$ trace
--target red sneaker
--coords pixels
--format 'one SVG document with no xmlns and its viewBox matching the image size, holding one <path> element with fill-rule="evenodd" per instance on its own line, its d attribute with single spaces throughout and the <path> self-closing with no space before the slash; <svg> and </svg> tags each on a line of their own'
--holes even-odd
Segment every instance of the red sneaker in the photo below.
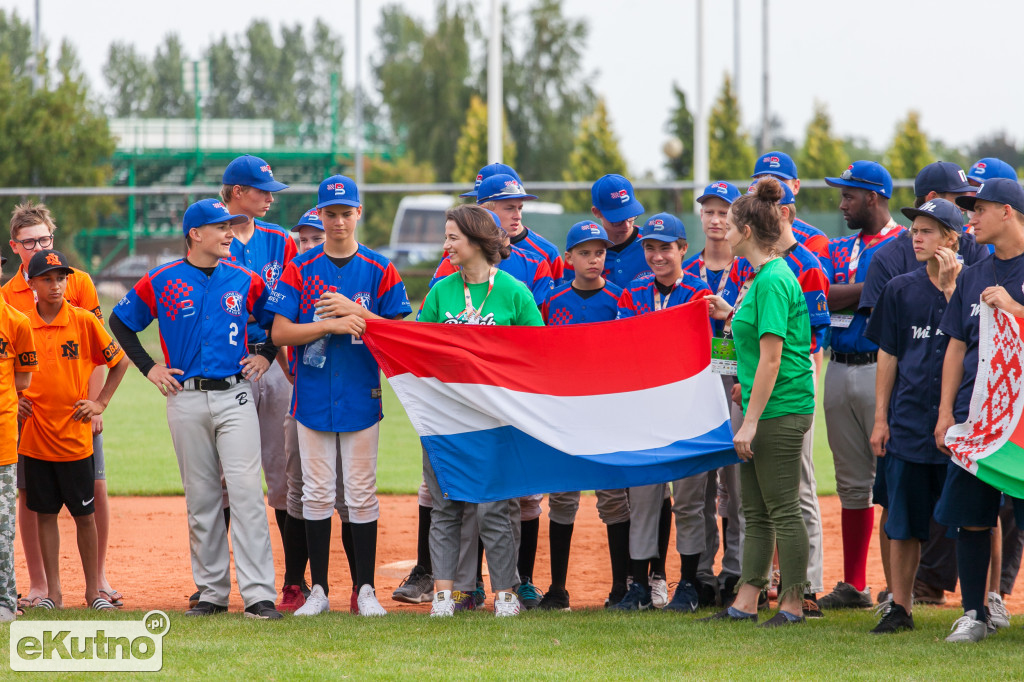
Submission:
<svg viewBox="0 0 1024 682">
<path fill-rule="evenodd" d="M 282 589 L 281 598 L 277 608 L 281 611 L 293 612 L 305 604 L 305 598 L 299 585 L 285 585 Z"/>
<path fill-rule="evenodd" d="M 350 600 L 350 613 L 355 615 L 359 615 L 358 598 L 358 592 L 354 586 L 353 588 Z"/>
</svg>

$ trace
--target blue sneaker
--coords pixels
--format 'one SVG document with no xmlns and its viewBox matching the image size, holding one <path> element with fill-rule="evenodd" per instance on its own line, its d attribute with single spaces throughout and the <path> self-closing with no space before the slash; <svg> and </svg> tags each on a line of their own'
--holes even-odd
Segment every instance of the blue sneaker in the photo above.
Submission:
<svg viewBox="0 0 1024 682">
<path fill-rule="evenodd" d="M 692 613 L 696 612 L 699 606 L 699 596 L 696 589 L 692 583 L 684 580 L 678 583 L 672 599 L 663 610 L 677 612 Z"/>
<path fill-rule="evenodd" d="M 522 605 L 525 610 L 531 610 L 538 607 L 543 597 L 543 593 L 533 584 L 530 578 L 526 578 L 516 590 L 517 595 Z"/>
<path fill-rule="evenodd" d="M 623 599 L 617 604 L 611 607 L 613 610 L 630 611 L 642 611 L 652 608 L 652 597 L 649 589 L 646 589 L 638 583 L 632 583 Z"/>
</svg>

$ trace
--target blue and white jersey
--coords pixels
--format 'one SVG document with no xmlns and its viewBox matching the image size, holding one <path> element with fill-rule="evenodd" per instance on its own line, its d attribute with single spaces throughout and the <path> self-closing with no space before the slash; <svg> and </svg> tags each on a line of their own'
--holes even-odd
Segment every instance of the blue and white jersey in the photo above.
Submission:
<svg viewBox="0 0 1024 682">
<path fill-rule="evenodd" d="M 691 300 L 711 293 L 709 287 L 699 278 L 684 272 L 682 278 L 673 287 L 667 297 L 663 297 L 657 288 L 656 281 L 653 275 L 648 275 L 637 278 L 623 291 L 618 304 L 618 319 L 624 319 L 683 304 Z"/>
<path fill-rule="evenodd" d="M 599 290 L 583 291 L 573 288 L 571 283 L 563 284 L 555 289 L 544 307 L 545 323 L 550 326 L 587 323 L 616 320 L 618 312 L 618 302 L 623 290 L 609 281 Z"/>
<path fill-rule="evenodd" d="M 246 244 L 235 238 L 231 244 L 231 261 L 259 274 L 269 289 L 274 291 L 287 265 L 298 252 L 294 241 L 284 229 L 275 224 L 255 220 L 255 231 Z M 256 323 L 250 323 L 248 330 L 249 343 L 264 343 L 267 339 L 267 332 Z"/>
<path fill-rule="evenodd" d="M 606 251 L 605 265 L 602 275 L 605 280 L 625 289 L 634 279 L 651 273 L 644 254 L 643 245 L 639 238 L 639 230 L 634 227 L 634 232 L 623 244 L 613 247 L 609 247 Z M 575 276 L 574 270 L 566 264 L 564 271 L 562 282 L 568 283 L 574 280 Z"/>
</svg>

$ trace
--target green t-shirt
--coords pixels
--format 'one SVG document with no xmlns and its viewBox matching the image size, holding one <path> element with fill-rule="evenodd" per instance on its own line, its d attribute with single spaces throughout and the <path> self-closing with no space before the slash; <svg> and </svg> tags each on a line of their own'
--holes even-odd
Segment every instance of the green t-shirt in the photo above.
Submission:
<svg viewBox="0 0 1024 682">
<path fill-rule="evenodd" d="M 512 326 L 543 326 L 543 321 L 532 294 L 527 286 L 502 270 L 498 270 L 495 275 L 493 288 L 488 296 L 489 282 L 468 285 L 473 305 L 481 315 L 478 321 L 469 321 L 464 313 L 466 307 L 464 283 L 460 273 L 453 273 L 433 286 L 428 293 L 418 320 L 426 322 Z"/>
<path fill-rule="evenodd" d="M 792 414 L 812 414 L 815 410 L 813 377 L 810 355 L 810 325 L 805 299 L 797 279 L 783 259 L 777 258 L 763 265 L 736 311 L 732 326 L 738 363 L 738 379 L 741 385 L 743 409 L 746 410 L 760 357 L 760 337 L 768 332 L 783 339 L 782 355 L 776 383 L 761 418 L 770 418 Z"/>
</svg>

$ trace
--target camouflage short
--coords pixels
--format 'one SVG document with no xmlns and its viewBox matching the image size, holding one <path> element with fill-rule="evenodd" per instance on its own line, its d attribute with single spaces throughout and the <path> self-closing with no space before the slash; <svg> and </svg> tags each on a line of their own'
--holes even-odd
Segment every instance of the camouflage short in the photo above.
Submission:
<svg viewBox="0 0 1024 682">
<path fill-rule="evenodd" d="M 14 569 L 14 551 L 15 529 L 16 491 L 15 480 L 16 464 L 0 466 L 0 604 L 14 611 L 17 603 L 17 594 Z"/>
</svg>

